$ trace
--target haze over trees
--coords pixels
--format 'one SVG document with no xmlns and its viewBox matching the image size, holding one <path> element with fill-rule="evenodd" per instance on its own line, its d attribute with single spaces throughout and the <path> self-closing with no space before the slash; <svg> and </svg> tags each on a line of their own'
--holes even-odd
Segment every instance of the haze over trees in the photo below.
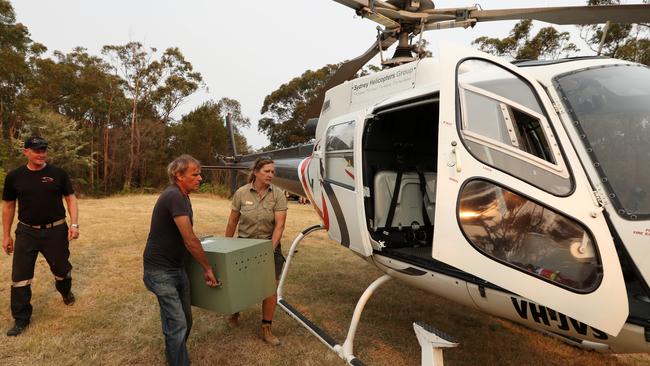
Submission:
<svg viewBox="0 0 650 366">
<path fill-rule="evenodd" d="M 46 46 L 32 40 L 26 26 L 17 22 L 14 10 L 9 0 L 0 0 L 0 183 L 7 171 L 23 163 L 21 148 L 23 139 L 31 134 L 39 134 L 51 141 L 49 155 L 52 162 L 67 169 L 79 191 L 86 194 L 103 194 L 147 188 L 157 188 L 166 183 L 166 162 L 180 153 L 192 153 L 205 164 L 216 164 L 216 154 L 228 154 L 224 114 L 231 112 L 236 127 L 249 126 L 250 122 L 242 116 L 239 101 L 225 98 L 217 102 L 206 102 L 175 122 L 171 116 L 188 96 L 204 86 L 201 76 L 178 48 L 170 47 L 161 52 L 137 42 L 104 46 L 101 55 L 91 55 L 82 47 L 75 48 L 70 53 L 54 52 L 50 58 L 45 56 Z M 247 151 L 246 140 L 239 134 L 237 140 L 240 151 Z"/>
</svg>

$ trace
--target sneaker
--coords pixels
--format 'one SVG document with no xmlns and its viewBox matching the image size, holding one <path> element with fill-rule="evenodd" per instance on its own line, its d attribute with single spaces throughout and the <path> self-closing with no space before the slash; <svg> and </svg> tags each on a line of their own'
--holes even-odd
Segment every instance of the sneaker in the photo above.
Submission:
<svg viewBox="0 0 650 366">
<path fill-rule="evenodd" d="M 23 333 L 26 329 L 28 325 L 29 324 L 21 324 L 15 323 L 15 324 L 12 328 L 7 331 L 7 336 L 14 337 L 19 335 Z"/>
<path fill-rule="evenodd" d="M 71 305 L 75 303 L 75 298 L 73 293 L 71 292 L 70 292 L 65 296 L 63 296 L 63 301 L 65 305 Z"/>
<path fill-rule="evenodd" d="M 281 343 L 279 339 L 271 333 L 271 324 L 262 324 L 259 335 L 261 339 L 265 341 L 268 344 L 274 346 L 279 346 Z"/>
<path fill-rule="evenodd" d="M 240 314 L 238 311 L 237 313 L 231 314 L 227 319 L 227 325 L 230 329 L 238 327 Z"/>
</svg>

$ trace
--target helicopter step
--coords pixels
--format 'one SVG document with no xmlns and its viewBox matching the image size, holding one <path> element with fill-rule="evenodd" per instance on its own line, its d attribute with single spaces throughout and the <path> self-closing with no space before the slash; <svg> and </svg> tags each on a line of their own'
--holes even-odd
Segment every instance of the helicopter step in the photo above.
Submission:
<svg viewBox="0 0 650 366">
<path fill-rule="evenodd" d="M 422 365 L 427 365 L 442 366 L 444 362 L 443 359 L 443 349 L 446 348 L 456 347 L 458 344 L 453 337 L 432 327 L 431 326 L 420 321 L 413 323 L 414 330 L 422 350 Z"/>
<path fill-rule="evenodd" d="M 348 330 L 347 338 L 341 345 L 332 337 L 284 299 L 284 286 L 290 265 L 300 243 L 305 237 L 314 232 L 326 229 L 323 225 L 315 225 L 304 230 L 294 239 L 287 256 L 285 265 L 280 278 L 277 291 L 278 297 L 277 303 L 281 308 L 302 325 L 350 365 L 358 366 L 364 363 L 354 355 L 353 346 L 356 332 L 361 316 L 366 304 L 377 288 L 393 278 L 389 275 L 383 275 L 370 284 L 358 300 Z M 443 365 L 442 348 L 458 346 L 453 338 L 421 322 L 416 322 L 414 326 L 415 333 L 422 348 L 422 365 L 434 365 L 438 366 Z"/>
</svg>

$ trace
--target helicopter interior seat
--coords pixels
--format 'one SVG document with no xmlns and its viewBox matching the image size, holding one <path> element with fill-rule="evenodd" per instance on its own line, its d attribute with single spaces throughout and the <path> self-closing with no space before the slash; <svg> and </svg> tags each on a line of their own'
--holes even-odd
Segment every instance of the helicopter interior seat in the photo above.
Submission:
<svg viewBox="0 0 650 366">
<path fill-rule="evenodd" d="M 374 225 L 373 230 L 382 237 L 388 247 L 422 246 L 431 244 L 427 241 L 432 236 L 432 223 L 434 218 L 435 206 L 436 172 L 398 172 L 390 170 L 385 170 L 377 173 L 374 178 Z"/>
</svg>

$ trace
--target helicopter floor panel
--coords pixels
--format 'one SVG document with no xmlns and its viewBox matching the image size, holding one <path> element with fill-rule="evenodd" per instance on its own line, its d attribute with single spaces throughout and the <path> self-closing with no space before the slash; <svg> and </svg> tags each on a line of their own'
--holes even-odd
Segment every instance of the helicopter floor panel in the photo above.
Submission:
<svg viewBox="0 0 650 366">
<path fill-rule="evenodd" d="M 420 247 L 387 248 L 379 252 L 375 252 L 375 255 L 380 255 L 396 259 L 405 263 L 409 263 L 424 269 L 448 275 L 462 280 L 468 282 L 477 284 L 486 287 L 496 289 L 500 291 L 510 292 L 475 276 L 432 258 L 432 246 L 422 246 Z"/>
</svg>

